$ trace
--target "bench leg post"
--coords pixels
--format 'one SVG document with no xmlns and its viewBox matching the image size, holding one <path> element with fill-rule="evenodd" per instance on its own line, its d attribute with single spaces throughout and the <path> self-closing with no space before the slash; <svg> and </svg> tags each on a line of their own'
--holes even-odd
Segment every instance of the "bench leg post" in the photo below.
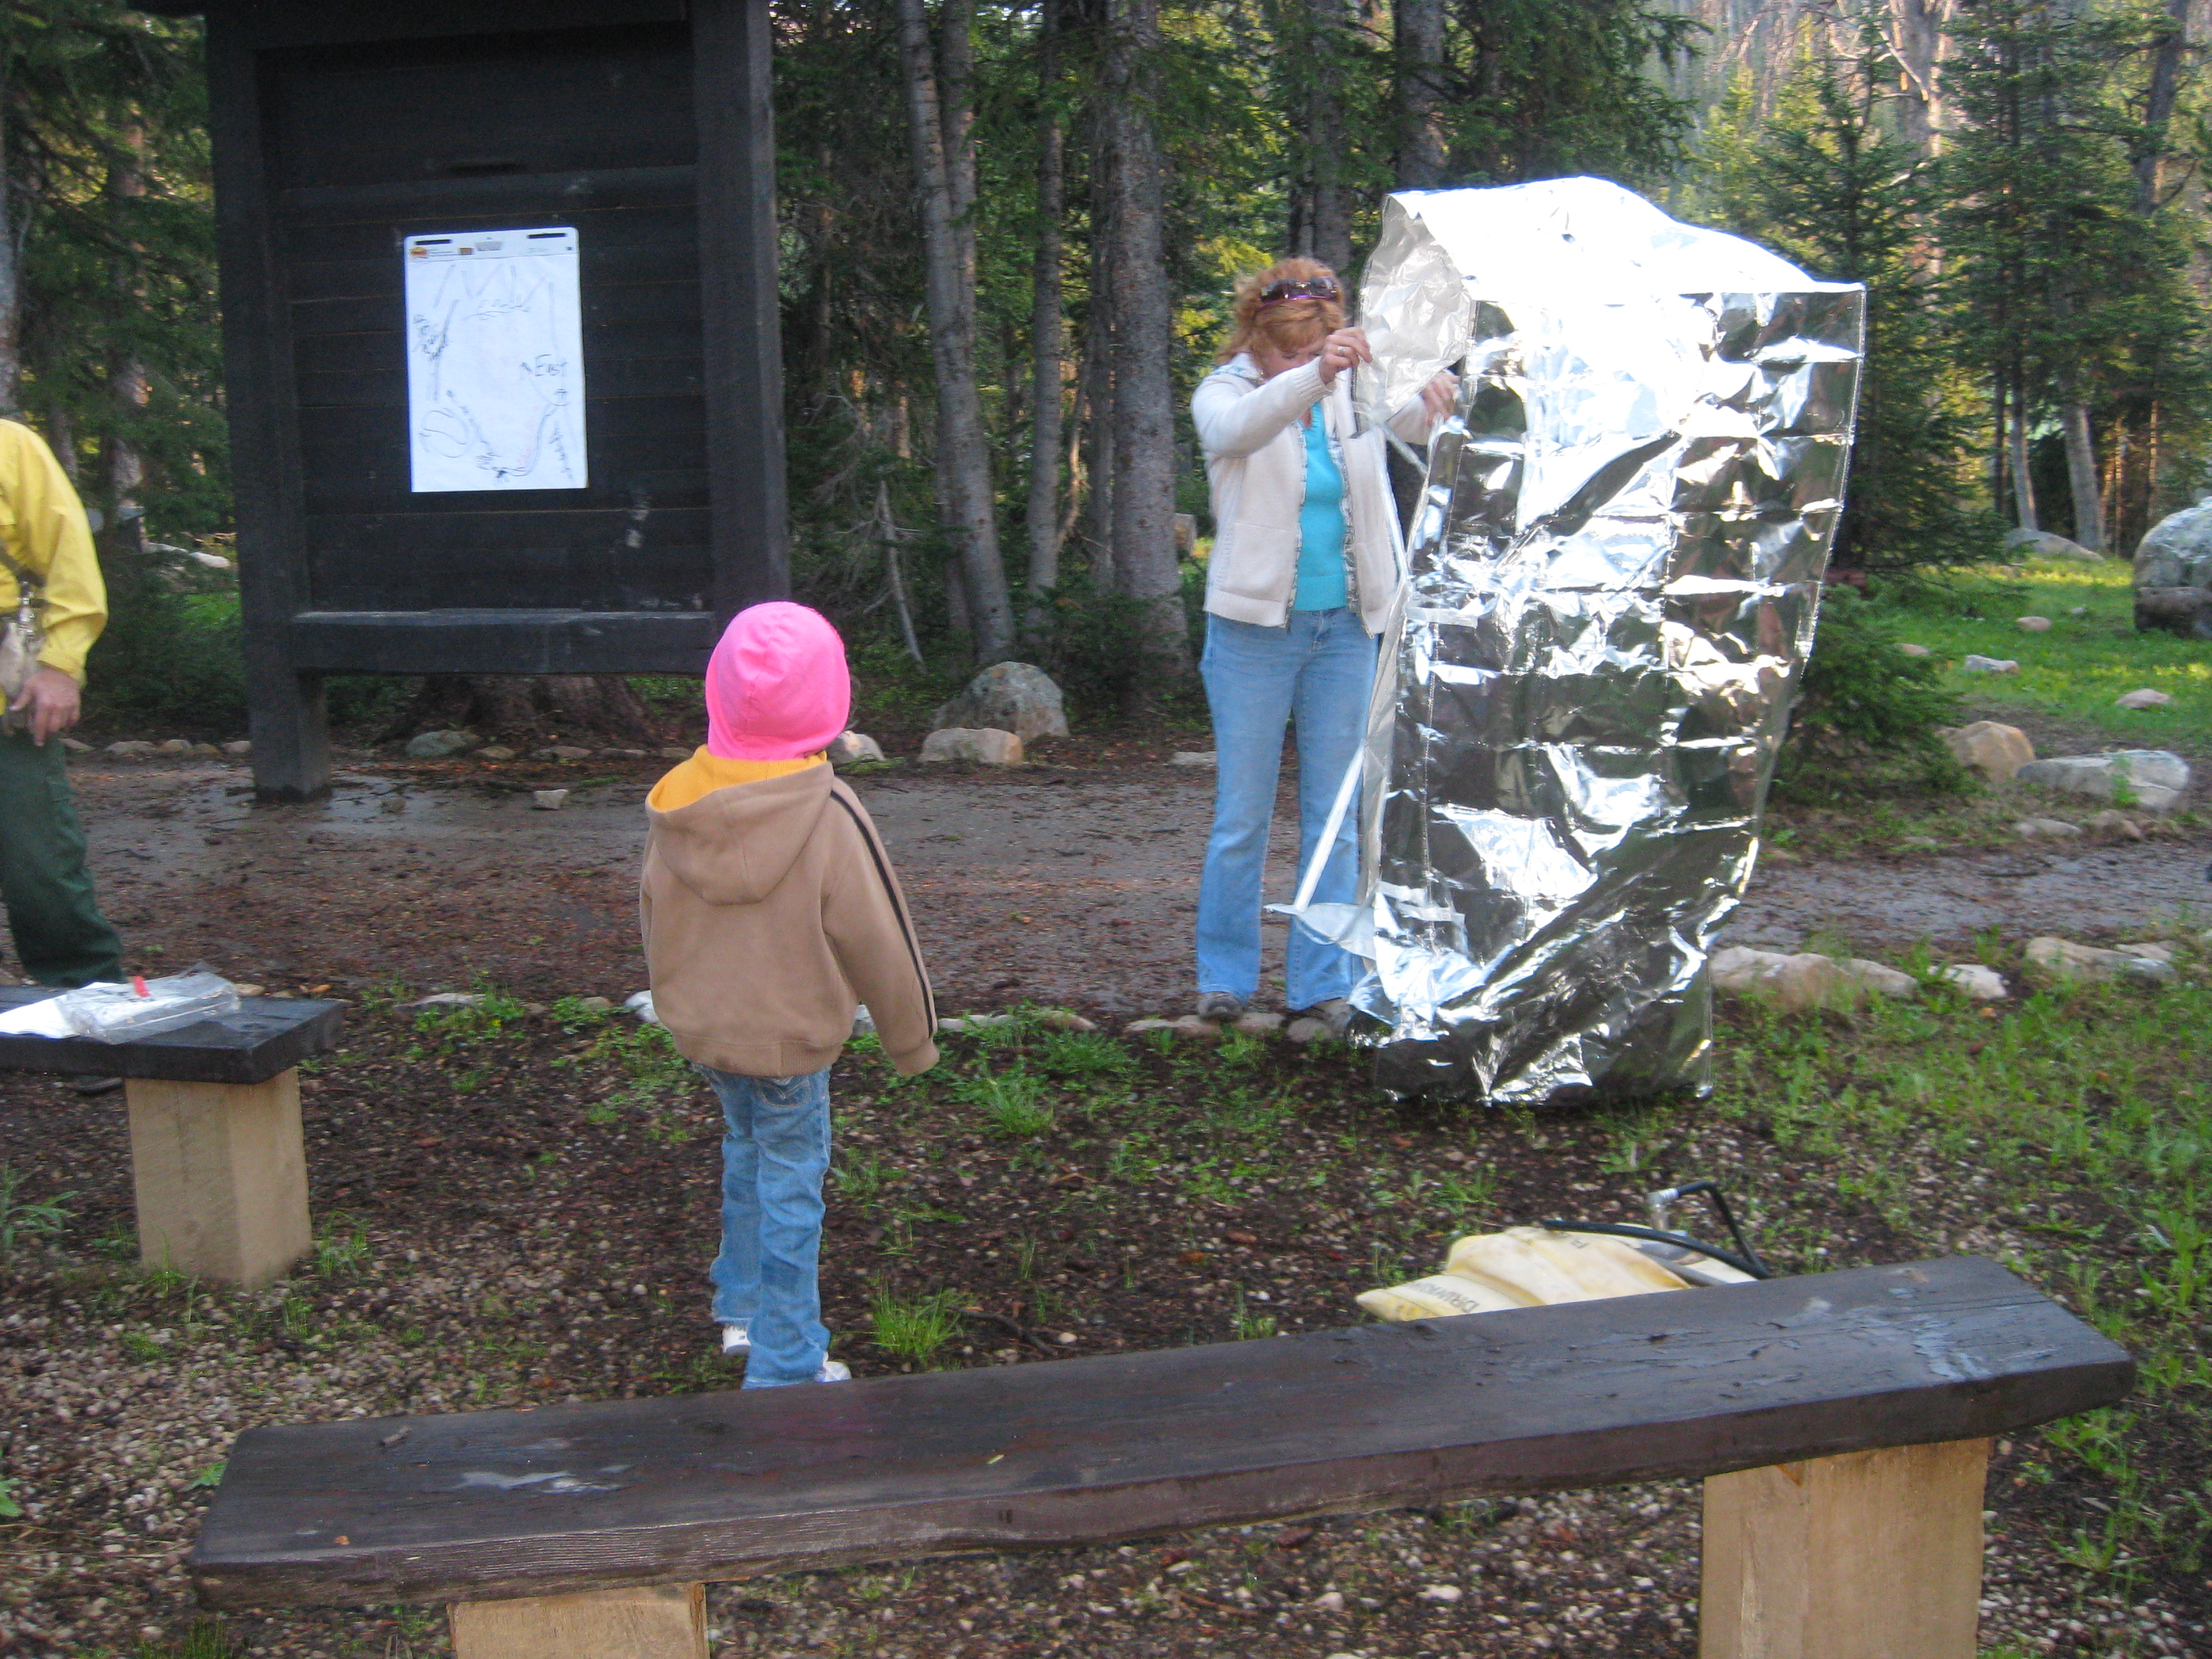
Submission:
<svg viewBox="0 0 2212 1659">
<path fill-rule="evenodd" d="M 449 1612 L 455 1659 L 708 1659 L 702 1583 L 696 1583 L 513 1600 L 453 1604 Z"/>
<path fill-rule="evenodd" d="M 281 1277 L 313 1244 L 296 1072 L 289 1070 L 261 1084 L 245 1085 L 140 1079 L 125 1079 L 141 1262 L 246 1288 L 258 1288 Z"/>
<path fill-rule="evenodd" d="M 1975 1659 L 1984 1544 L 1982 1517 L 1989 1441 L 1975 1440 L 1862 1452 L 1711 1477 L 1705 1483 L 1700 1659 Z"/>
</svg>

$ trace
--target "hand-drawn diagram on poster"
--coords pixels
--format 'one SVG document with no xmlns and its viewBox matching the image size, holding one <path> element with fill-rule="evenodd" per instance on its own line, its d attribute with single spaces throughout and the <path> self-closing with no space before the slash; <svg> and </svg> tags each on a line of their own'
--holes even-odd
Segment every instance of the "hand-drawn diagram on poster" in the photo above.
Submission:
<svg viewBox="0 0 2212 1659">
<path fill-rule="evenodd" d="M 577 234 L 568 227 L 409 236 L 404 243 L 412 491 L 416 492 L 579 489 L 587 484 Z"/>
</svg>

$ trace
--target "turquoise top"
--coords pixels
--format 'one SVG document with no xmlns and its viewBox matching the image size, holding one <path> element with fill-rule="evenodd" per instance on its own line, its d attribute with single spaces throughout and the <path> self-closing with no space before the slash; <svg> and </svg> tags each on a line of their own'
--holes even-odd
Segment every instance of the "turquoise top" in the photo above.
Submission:
<svg viewBox="0 0 2212 1659">
<path fill-rule="evenodd" d="M 1347 535 L 1344 479 L 1328 440 L 1324 409 L 1316 405 L 1305 428 L 1306 473 L 1304 500 L 1300 519 L 1301 543 L 1292 610 L 1321 611 L 1344 607 L 1348 602 L 1345 554 Z"/>
</svg>

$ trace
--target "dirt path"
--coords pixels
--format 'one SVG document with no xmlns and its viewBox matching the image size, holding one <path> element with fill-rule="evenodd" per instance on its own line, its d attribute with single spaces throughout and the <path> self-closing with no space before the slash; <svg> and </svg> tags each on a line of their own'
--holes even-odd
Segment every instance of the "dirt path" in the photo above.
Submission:
<svg viewBox="0 0 2212 1659">
<path fill-rule="evenodd" d="M 547 771 L 363 766 L 343 772 L 328 801 L 295 807 L 254 805 L 243 770 L 216 764 L 90 764 L 77 778 L 104 898 L 140 963 L 180 964 L 203 957 L 236 976 L 268 983 L 364 982 L 393 975 L 424 989 L 458 985 L 483 972 L 530 994 L 625 994 L 643 984 L 632 905 L 642 830 L 640 805 L 658 764 L 630 763 L 621 777 L 587 763 L 564 811 L 533 811 L 527 787 L 561 780 Z M 1139 763 L 1032 768 L 1011 775 L 893 772 L 856 781 L 898 865 L 948 1008 L 1036 1000 L 1124 1017 L 1180 1008 L 1190 985 L 1190 936 L 1212 781 L 1207 770 Z M 2212 908 L 2206 838 L 2068 849 L 1908 854 L 1853 862 L 1765 863 L 1726 937 L 1732 942 L 1793 945 L 1817 931 L 1891 951 L 1924 937 L 1953 949 L 1984 929 L 2088 936 L 2139 933 Z M 1294 852 L 1286 799 L 1276 830 L 1269 897 L 1287 896 Z"/>
</svg>

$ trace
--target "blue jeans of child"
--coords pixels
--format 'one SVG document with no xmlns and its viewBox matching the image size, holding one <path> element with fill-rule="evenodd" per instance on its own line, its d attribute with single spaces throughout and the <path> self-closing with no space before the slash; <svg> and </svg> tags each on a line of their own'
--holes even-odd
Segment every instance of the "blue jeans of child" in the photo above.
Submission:
<svg viewBox="0 0 2212 1659">
<path fill-rule="evenodd" d="M 1196 934 L 1198 988 L 1250 1000 L 1258 989 L 1262 879 L 1286 722 L 1295 723 L 1298 767 L 1300 872 L 1311 858 L 1340 782 L 1362 739 L 1378 648 L 1351 608 L 1324 611 L 1291 612 L 1285 628 L 1269 628 L 1209 615 L 1201 668 L 1216 740 L 1217 790 L 1214 820 L 1200 882 Z M 1358 958 L 1293 923 L 1286 953 L 1285 1005 L 1296 1010 L 1347 994 L 1357 977 Z M 1356 804 L 1341 826 L 1315 896 L 1319 902 L 1349 902 L 1356 894 Z"/>
<path fill-rule="evenodd" d="M 830 1158 L 829 1071 L 785 1078 L 745 1076 L 702 1067 L 725 1109 L 720 1248 L 710 1270 L 716 1322 L 748 1321 L 750 1345 L 744 1387 L 752 1389 L 812 1382 L 825 1358 L 829 1334 L 821 1321 L 817 1267 L 823 1212 L 823 1183 Z"/>
</svg>

